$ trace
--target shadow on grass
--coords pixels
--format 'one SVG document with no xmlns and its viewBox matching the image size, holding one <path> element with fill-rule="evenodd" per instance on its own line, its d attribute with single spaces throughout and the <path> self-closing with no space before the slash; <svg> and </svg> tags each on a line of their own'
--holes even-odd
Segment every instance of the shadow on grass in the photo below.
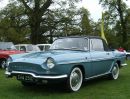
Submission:
<svg viewBox="0 0 130 99">
<path fill-rule="evenodd" d="M 112 81 L 107 77 L 109 76 L 105 76 L 101 77 L 88 80 L 85 80 L 83 84 L 83 87 L 90 86 L 98 85 L 99 84 L 103 84 L 101 83 Z"/>
<path fill-rule="evenodd" d="M 13 85 L 8 86 L 7 93 L 12 93 L 12 94 L 17 92 L 17 94 L 20 93 L 21 94 L 25 93 L 26 94 L 30 94 L 41 95 L 41 94 L 45 96 L 47 96 L 53 94 L 63 94 L 68 93 L 65 89 L 64 87 L 66 87 L 61 85 L 63 84 L 49 84 L 39 85 L 26 87 L 21 85 L 19 82 L 17 85 L 13 84 Z"/>
<path fill-rule="evenodd" d="M 41 84 L 43 85 L 39 85 L 28 87 L 22 86 L 22 88 L 26 90 L 30 91 L 34 90 L 32 91 L 37 91 L 39 93 L 44 93 L 42 92 L 49 93 L 64 93 L 65 91 L 64 90 L 64 86 L 61 84 Z"/>
<path fill-rule="evenodd" d="M 63 94 L 68 93 L 65 88 L 65 85 L 62 83 L 63 84 L 59 83 L 51 84 L 47 84 L 32 86 L 26 87 L 21 85 L 21 83 L 17 83 L 16 86 L 14 83 L 13 86 L 11 84 L 8 88 L 8 91 L 12 91 L 12 93 L 16 93 L 14 92 L 21 93 L 27 93 L 25 94 L 29 93 L 27 94 L 31 93 L 35 93 L 36 96 L 36 94 L 39 95 L 37 94 L 41 95 L 39 94 L 46 95 L 51 95 L 52 93 L 54 94 L 58 94 L 56 93 L 60 94 L 58 93 Z M 106 82 L 110 81 L 105 77 L 100 77 L 102 78 L 91 79 L 93 80 L 84 81 L 82 86 L 83 88 L 86 87 L 91 87 L 100 83 Z"/>
</svg>

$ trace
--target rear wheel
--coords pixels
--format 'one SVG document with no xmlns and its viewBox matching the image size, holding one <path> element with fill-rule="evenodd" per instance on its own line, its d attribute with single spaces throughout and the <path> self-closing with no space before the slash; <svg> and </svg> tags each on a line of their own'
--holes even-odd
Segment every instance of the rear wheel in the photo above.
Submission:
<svg viewBox="0 0 130 99">
<path fill-rule="evenodd" d="M 118 79 L 119 75 L 119 67 L 117 63 L 116 63 L 113 68 L 110 75 L 110 78 L 114 80 Z"/>
<path fill-rule="evenodd" d="M 74 67 L 76 68 L 73 68 L 69 76 L 67 81 L 67 85 L 68 91 L 75 92 L 79 90 L 82 84 L 83 80 L 83 75 L 81 69 L 78 67 Z"/>
</svg>

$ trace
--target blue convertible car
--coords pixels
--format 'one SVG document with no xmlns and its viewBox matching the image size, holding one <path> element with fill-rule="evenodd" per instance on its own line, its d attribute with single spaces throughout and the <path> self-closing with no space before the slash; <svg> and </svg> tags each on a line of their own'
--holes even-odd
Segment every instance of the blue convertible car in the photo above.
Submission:
<svg viewBox="0 0 130 99">
<path fill-rule="evenodd" d="M 27 86 L 39 83 L 45 81 L 47 81 L 46 82 L 55 80 L 56 81 L 64 81 L 65 84 L 67 89 L 74 92 L 79 90 L 81 86 L 83 81 L 86 80 L 106 75 L 110 78 L 115 80 L 118 78 L 119 74 L 119 68 L 120 68 L 127 65 L 125 62 L 125 57 L 126 57 L 125 53 L 121 53 L 115 50 L 115 51 L 109 49 L 105 41 L 99 37 L 92 36 L 88 36 L 86 37 L 66 37 L 60 38 L 54 41 L 54 42 L 51 46 L 49 51 L 43 52 L 28 53 L 16 55 L 13 55 L 8 59 L 7 64 L 8 65 L 5 73 L 7 77 L 11 77 L 15 76 L 24 86 Z"/>
</svg>

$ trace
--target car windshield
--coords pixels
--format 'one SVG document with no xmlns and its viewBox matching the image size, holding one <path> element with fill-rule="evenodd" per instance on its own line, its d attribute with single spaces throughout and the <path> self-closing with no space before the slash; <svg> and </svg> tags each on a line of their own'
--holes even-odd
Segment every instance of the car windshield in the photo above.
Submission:
<svg viewBox="0 0 130 99">
<path fill-rule="evenodd" d="M 88 50 L 88 40 L 85 38 L 60 38 L 62 39 L 58 39 L 51 45 L 50 49 L 54 49 L 52 50 L 58 49 L 62 49 L 60 50 L 64 49 L 75 50 Z"/>
<path fill-rule="evenodd" d="M 16 49 L 13 43 L 11 42 L 0 42 L 0 50 L 16 50 Z"/>
</svg>

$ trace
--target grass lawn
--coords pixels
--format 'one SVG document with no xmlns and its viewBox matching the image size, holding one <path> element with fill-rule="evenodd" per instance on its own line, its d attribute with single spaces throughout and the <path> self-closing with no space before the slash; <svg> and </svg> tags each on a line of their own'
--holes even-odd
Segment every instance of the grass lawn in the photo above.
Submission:
<svg viewBox="0 0 130 99">
<path fill-rule="evenodd" d="M 128 65 L 128 66 L 123 68 L 120 70 L 120 74 L 119 79 L 114 81 L 115 80 L 109 80 L 105 77 L 85 82 L 82 87 L 78 92 L 74 93 L 69 93 L 65 92 L 62 88 L 57 85 L 53 86 L 55 85 L 48 86 L 48 85 L 43 86 L 39 86 L 31 87 L 27 88 L 22 86 L 21 83 L 14 78 L 15 79 L 9 79 L 5 78 L 4 71 L 5 70 L 0 70 L 0 99 L 130 99 L 130 60 L 127 61 Z"/>
</svg>

